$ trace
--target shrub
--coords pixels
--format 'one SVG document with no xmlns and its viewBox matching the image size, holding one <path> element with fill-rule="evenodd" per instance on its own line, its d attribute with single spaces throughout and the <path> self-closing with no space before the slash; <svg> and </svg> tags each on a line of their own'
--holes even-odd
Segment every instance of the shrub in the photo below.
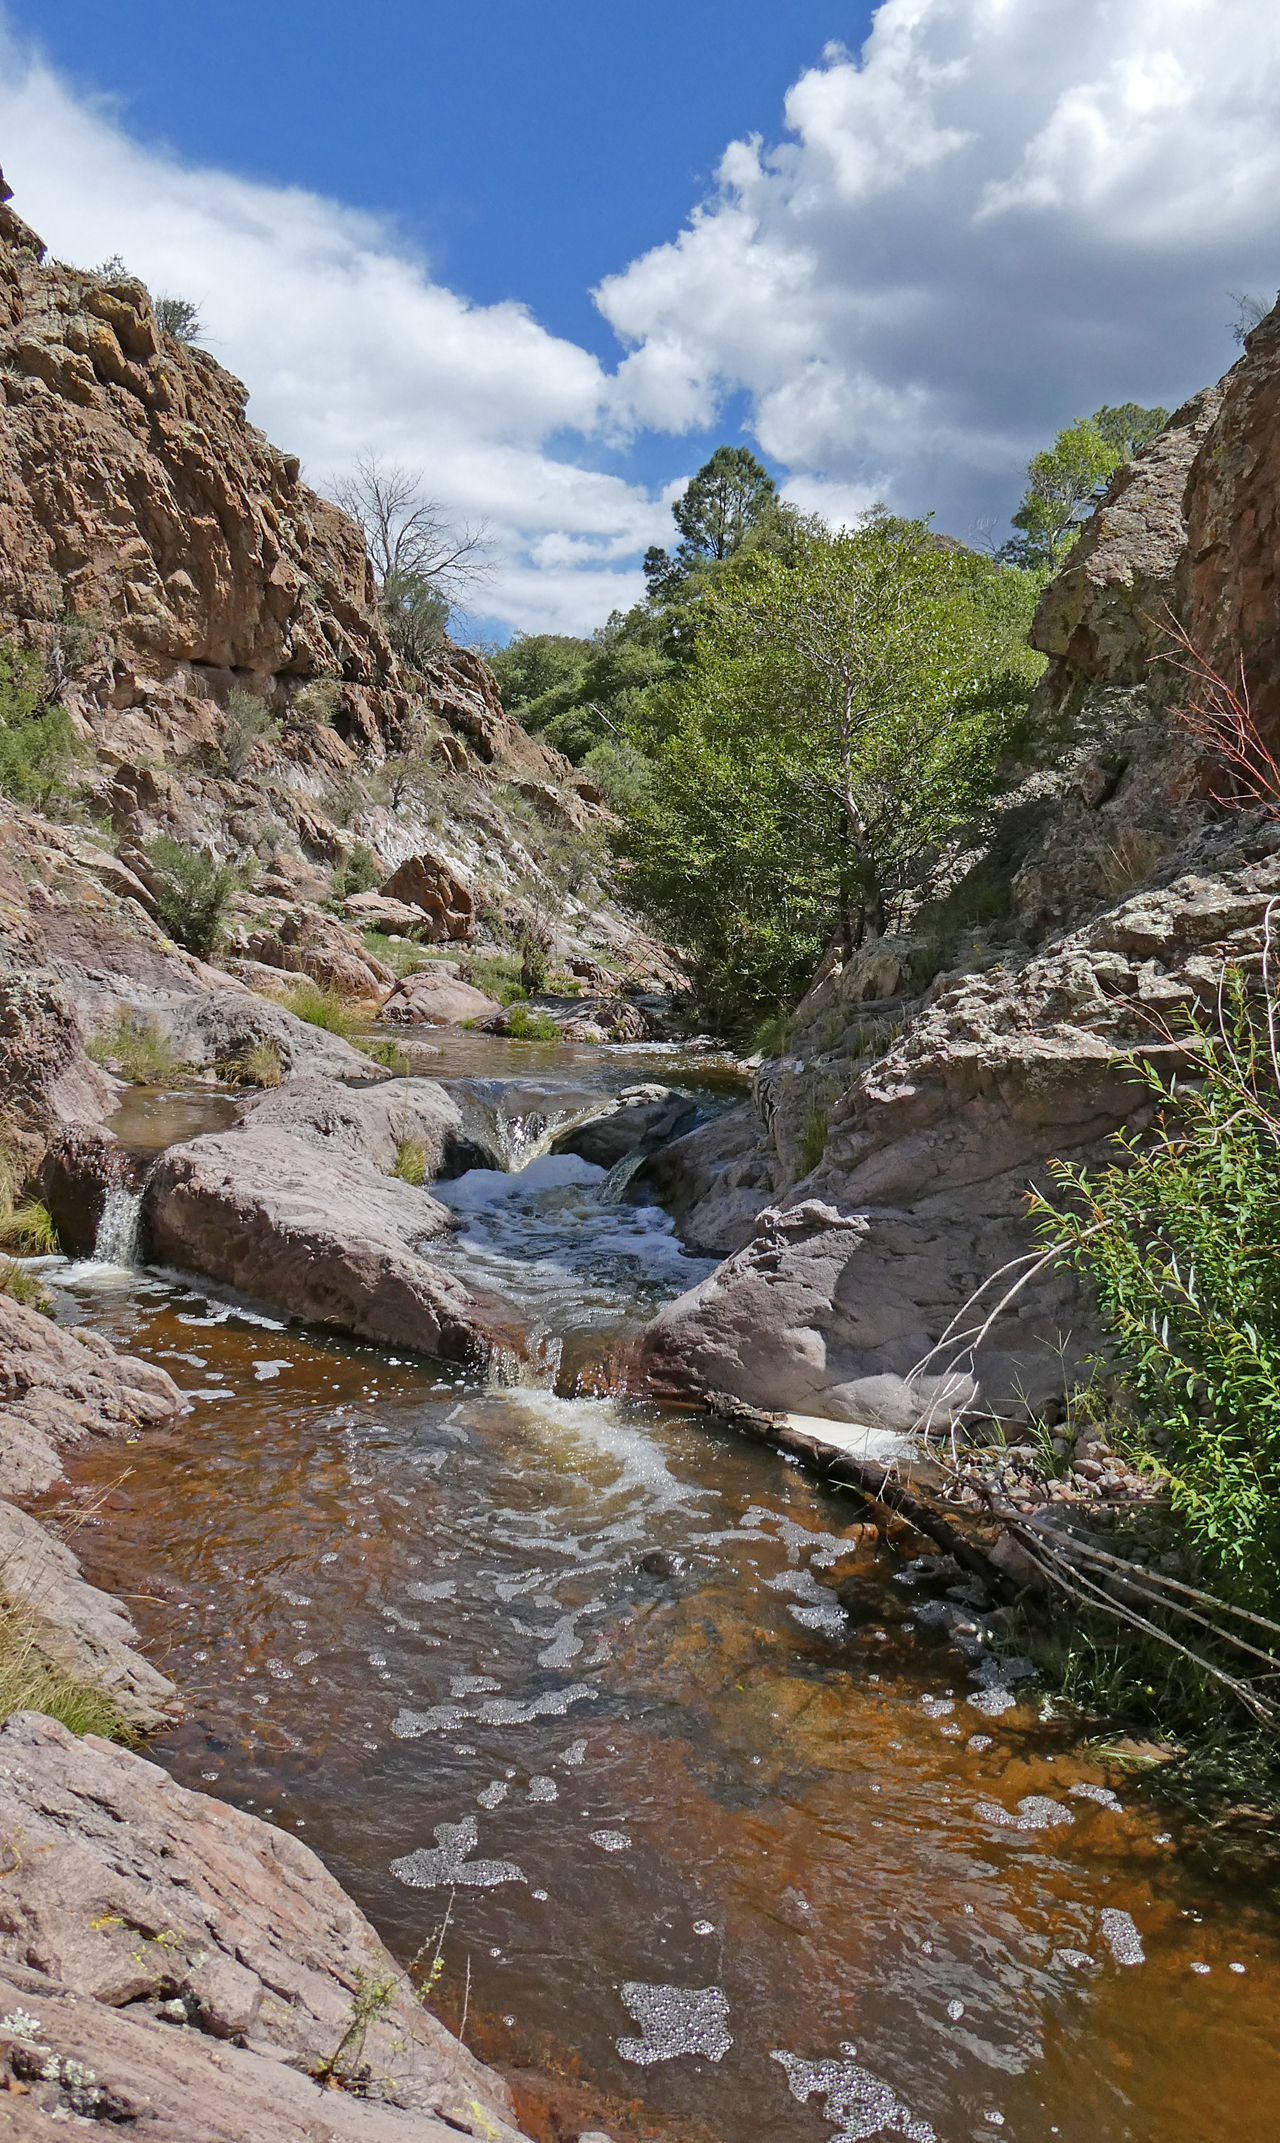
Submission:
<svg viewBox="0 0 1280 2143">
<path fill-rule="evenodd" d="M 352 846 L 344 862 L 334 874 L 333 885 L 334 897 L 340 898 L 369 891 L 378 886 L 384 875 L 381 865 L 371 849 L 365 843 L 357 841 Z"/>
<path fill-rule="evenodd" d="M 337 992 L 330 988 L 323 988 L 312 980 L 296 983 L 286 999 L 288 1009 L 302 1021 L 349 1040 L 361 1024 L 359 1016 L 351 1011 Z"/>
<path fill-rule="evenodd" d="M 54 1254 L 59 1248 L 57 1231 L 47 1207 L 38 1201 L 26 1201 L 0 1219 L 0 1246 L 24 1255 L 37 1256 Z"/>
<path fill-rule="evenodd" d="M 227 906 L 243 882 L 239 871 L 202 851 L 190 849 L 167 836 L 159 836 L 148 842 L 145 852 L 152 867 L 152 890 L 160 920 L 175 941 L 202 959 L 208 956 L 220 941 Z"/>
<path fill-rule="evenodd" d="M 511 1038 L 523 1041 L 553 1041 L 560 1039 L 560 1030 L 554 1021 L 545 1015 L 530 1012 L 525 1004 L 519 1003 L 512 1008 L 509 1018 L 508 1031 Z"/>
<path fill-rule="evenodd" d="M 159 1085 L 169 1082 L 183 1067 L 153 1018 L 118 1006 L 112 1025 L 86 1041 L 88 1055 L 131 1082 L 140 1085 Z"/>
<path fill-rule="evenodd" d="M 409 1137 L 398 1140 L 396 1158 L 391 1174 L 414 1186 L 420 1186 L 428 1176 L 428 1157 L 423 1141 Z"/>
<path fill-rule="evenodd" d="M 67 773 L 81 751 L 72 723 L 63 709 L 48 704 L 41 696 L 42 659 L 38 653 L 0 642 L 0 790 L 15 801 L 44 811 L 64 786 Z"/>
<path fill-rule="evenodd" d="M 39 1279 L 13 1260 L 0 1258 L 0 1293 L 26 1307 L 51 1315 L 53 1308 L 51 1300 Z"/>
<path fill-rule="evenodd" d="M 341 703 L 341 689 L 339 681 L 333 677 L 320 677 L 312 680 L 299 692 L 294 702 L 293 711 L 296 717 L 335 726 Z"/>
<path fill-rule="evenodd" d="M 260 742 L 278 737 L 280 725 L 262 700 L 255 694 L 236 688 L 230 693 L 223 716 L 217 757 L 220 770 L 237 781 L 249 766 Z"/>
<path fill-rule="evenodd" d="M 1134 1075 L 1145 1082 L 1159 1113 L 1147 1137 L 1115 1135 L 1116 1162 L 1097 1170 L 1055 1162 L 1051 1173 L 1063 1203 L 1036 1195 L 1031 1202 L 1042 1232 L 1092 1279 L 1105 1322 L 1126 1367 L 1142 1420 L 1163 1432 L 1161 1466 L 1168 1476 L 1173 1506 L 1205 1561 L 1239 1594 L 1268 1603 L 1280 1599 L 1280 1181 L 1280 1078 L 1266 1016 L 1280 1010 L 1268 981 L 1266 1004 L 1252 1002 L 1243 976 L 1227 971 L 1216 1024 L 1194 1013 L 1188 1020 L 1193 1076 L 1165 1078 L 1150 1065 L 1134 1059 Z"/>
<path fill-rule="evenodd" d="M 162 330 L 185 344 L 194 343 L 204 329 L 196 305 L 187 299 L 171 294 L 159 294 L 154 298 L 153 309 L 156 323 Z"/>
<path fill-rule="evenodd" d="M 790 1034 L 790 1022 L 785 1015 L 775 1014 L 764 1019 L 756 1028 L 751 1039 L 752 1054 L 761 1054 L 766 1059 L 782 1056 L 787 1048 Z"/>
</svg>

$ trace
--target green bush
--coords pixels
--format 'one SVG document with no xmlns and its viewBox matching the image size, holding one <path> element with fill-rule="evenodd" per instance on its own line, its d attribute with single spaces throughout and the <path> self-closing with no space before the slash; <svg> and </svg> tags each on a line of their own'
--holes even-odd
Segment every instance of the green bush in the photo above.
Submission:
<svg viewBox="0 0 1280 2143">
<path fill-rule="evenodd" d="M 61 707 L 49 705 L 41 695 L 42 660 L 38 653 L 0 642 L 0 791 L 19 803 L 45 810 L 65 785 L 67 773 L 81 752 L 70 718 Z"/>
<path fill-rule="evenodd" d="M 1280 1009 L 1274 996 L 1260 1006 L 1237 971 L 1227 971 L 1218 1024 L 1190 1015 L 1188 1043 L 1196 1059 L 1193 1077 L 1166 1079 L 1148 1063 L 1132 1064 L 1157 1105 L 1157 1124 L 1147 1136 L 1115 1135 L 1116 1162 L 1097 1170 L 1056 1162 L 1051 1171 L 1062 1202 L 1033 1197 L 1040 1228 L 1093 1282 L 1100 1308 L 1129 1378 L 1141 1421 L 1162 1432 L 1161 1466 L 1168 1476 L 1173 1507 L 1204 1560 L 1237 1595 L 1263 1603 L 1280 1603 L 1280 1082 L 1265 1016 Z"/>
<path fill-rule="evenodd" d="M 525 1004 L 516 1003 L 510 1013 L 508 1031 L 511 1038 L 523 1041 L 553 1041 L 560 1039 L 560 1031 L 553 1019 L 538 1013 L 530 1013 Z"/>
<path fill-rule="evenodd" d="M 335 897 L 339 899 L 371 890 L 379 885 L 384 875 L 381 865 L 371 849 L 364 843 L 357 841 L 352 846 L 344 862 L 334 874 L 333 889 Z"/>
<path fill-rule="evenodd" d="M 152 868 L 152 889 L 160 920 L 175 941 L 199 957 L 208 958 L 221 940 L 226 909 L 243 882 L 240 874 L 232 865 L 220 863 L 206 852 L 190 849 L 167 836 L 156 836 L 144 849 Z"/>
</svg>

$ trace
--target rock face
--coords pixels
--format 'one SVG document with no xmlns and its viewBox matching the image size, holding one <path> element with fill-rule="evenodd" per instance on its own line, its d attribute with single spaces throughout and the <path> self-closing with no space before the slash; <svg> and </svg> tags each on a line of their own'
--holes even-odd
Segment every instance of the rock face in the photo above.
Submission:
<svg viewBox="0 0 1280 2143">
<path fill-rule="evenodd" d="M 676 1136 L 697 1115 L 697 1104 L 691 1095 L 658 1085 L 643 1085 L 621 1090 L 615 1102 L 587 1122 L 561 1132 L 551 1142 L 552 1153 L 569 1153 L 608 1170 L 644 1143 L 655 1150 Z"/>
<path fill-rule="evenodd" d="M 1212 1006 L 1224 962 L 1258 972 L 1269 905 L 1280 896 L 1280 829 L 1258 809 L 1221 810 L 1202 751 L 1175 716 L 1183 679 L 1160 655 L 1164 605 L 1220 667 L 1243 651 L 1257 705 L 1268 719 L 1280 682 L 1280 579 L 1272 542 L 1280 487 L 1280 308 L 1218 388 L 1194 398 L 1114 482 L 1037 611 L 1033 640 L 1052 659 L 1032 704 L 1028 759 L 1011 784 L 992 837 L 950 899 L 949 914 L 992 917 L 931 940 L 923 916 L 910 937 L 828 957 L 794 1018 L 789 1055 L 759 1068 L 751 1107 L 694 1132 L 651 1161 L 643 1181 L 667 1193 L 688 1247 L 734 1253 L 716 1275 L 662 1311 L 641 1336 L 637 1374 L 675 1397 L 718 1390 L 751 1402 L 898 1425 L 906 1412 L 938 1410 L 938 1392 L 902 1389 L 913 1370 L 977 1377 L 977 1407 L 1012 1414 L 1058 1402 L 1100 1337 L 1088 1298 L 1067 1273 L 1046 1272 L 970 1358 L 961 1340 L 933 1350 L 978 1286 L 1033 1246 L 1024 1200 L 1054 1157 L 1100 1159 L 1114 1130 L 1146 1121 L 1146 1090 L 1120 1059 L 1131 1051 L 1179 1062 L 1174 1032 L 1181 1007 Z M 822 1156 L 814 1165 L 806 1126 L 823 1129 Z"/>
<path fill-rule="evenodd" d="M 387 1175 L 394 1169 L 402 1143 L 411 1142 L 417 1147 L 427 1178 L 450 1178 L 472 1167 L 501 1167 L 500 1156 L 476 1143 L 466 1128 L 460 1107 L 444 1087 L 432 1080 L 407 1078 L 362 1091 L 345 1088 L 326 1078 L 296 1078 L 247 1105 L 244 1118 L 253 1131 L 278 1130 L 329 1153 L 364 1162 Z"/>
<path fill-rule="evenodd" d="M 407 858 L 380 889 L 383 900 L 400 902 L 418 912 L 422 926 L 421 934 L 436 941 L 464 939 L 470 935 L 474 918 L 474 903 L 471 891 L 448 861 L 425 853 Z"/>
<path fill-rule="evenodd" d="M 352 1335 L 483 1368 L 497 1350 L 521 1350 L 519 1325 L 506 1306 L 479 1298 L 426 1254 L 452 1227 L 451 1215 L 425 1192 L 329 1148 L 319 1166 L 315 1139 L 253 1124 L 245 1131 L 209 1136 L 167 1150 L 149 1181 L 142 1211 L 150 1257 L 236 1288 L 287 1314 Z"/>
<path fill-rule="evenodd" d="M 311 1851 L 289 1833 L 176 1785 L 156 1766 L 90 1735 L 78 1740 L 51 1719 L 20 1712 L 0 1732 L 0 1821 L 13 1858 L 0 1904 L 0 2060 L 7 2075 L 28 2083 L 28 2096 L 13 2097 L 16 2134 L 44 2135 L 52 2117 L 136 2126 L 160 2143 L 288 2143 L 368 2138 L 368 2143 L 444 2143 L 460 2134 L 518 2143 L 506 2086 L 467 2054 L 420 2005 L 367 1922 Z M 350 2025 L 358 1974 L 396 1979 L 395 1995 L 349 2066 L 375 2080 L 367 2095 L 323 2088 L 311 2074 L 334 2056 Z"/>
<path fill-rule="evenodd" d="M 0 1491 L 6 1498 L 39 1495 L 62 1477 L 61 1454 L 96 1436 L 129 1437 L 175 1414 L 182 1403 L 179 1389 L 159 1366 L 120 1355 L 96 1334 L 62 1332 L 46 1318 L 0 1294 Z M 107 1689 L 124 1715 L 141 1727 L 155 1726 L 176 1692 L 136 1649 L 136 1632 L 120 1604 L 83 1582 L 71 1551 L 33 1517 L 4 1500 L 0 1504 L 0 1587 L 8 1608 L 26 1616 L 33 1649 L 43 1658 Z"/>
</svg>

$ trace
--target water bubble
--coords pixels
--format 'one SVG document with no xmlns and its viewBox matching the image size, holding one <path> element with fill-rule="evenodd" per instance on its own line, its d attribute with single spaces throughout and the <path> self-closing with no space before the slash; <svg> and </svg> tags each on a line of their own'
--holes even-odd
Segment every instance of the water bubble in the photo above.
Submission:
<svg viewBox="0 0 1280 2143">
<path fill-rule="evenodd" d="M 1199 1961 L 1192 1961 L 1190 1965 L 1190 1970 L 1198 1975 L 1205 1976 L 1209 1974 L 1211 1970 L 1210 1966 L 1207 1962 Z"/>
<path fill-rule="evenodd" d="M 434 1827 L 435 1849 L 422 1848 L 391 1863 L 391 1872 L 407 1886 L 421 1888 L 449 1885 L 483 1888 L 495 1887 L 503 1883 L 528 1881 L 524 1873 L 515 1863 L 468 1858 L 478 1842 L 478 1826 L 475 1817 L 469 1815 L 456 1824 L 441 1824 Z"/>
<path fill-rule="evenodd" d="M 804 2105 L 815 2094 L 825 2098 L 825 2119 L 840 2126 L 830 2143 L 857 2143 L 889 2133 L 900 2135 L 910 2143 L 937 2143 L 936 2133 L 927 2121 L 914 2117 L 889 2084 L 852 2059 L 856 2049 L 849 2044 L 841 2048 L 847 2059 L 810 2061 L 784 2050 L 773 2049 L 770 2057 L 785 2069 L 792 2097 Z"/>
<path fill-rule="evenodd" d="M 560 1760 L 565 1766 L 572 1767 L 580 1766 L 585 1759 L 588 1743 L 584 1740 L 578 1740 L 571 1744 L 563 1753 Z"/>
<path fill-rule="evenodd" d="M 965 2004 L 958 1999 L 953 1999 L 947 2006 L 947 2015 L 953 2021 L 959 2021 L 965 2013 Z"/>
<path fill-rule="evenodd" d="M 733 2042 L 727 2027 L 729 2004 L 723 1991 L 717 1986 L 688 1989 L 669 1985 L 628 1982 L 622 1986 L 622 1998 L 628 2011 L 641 2028 L 642 2038 L 624 2038 L 617 2041 L 619 2054 L 629 2062 L 647 2066 L 686 2054 L 699 2054 L 716 2063 L 722 2060 Z"/>
<path fill-rule="evenodd" d="M 613 1853 L 630 1849 L 632 1842 L 630 1835 L 622 1831 L 609 1829 L 601 1829 L 589 1833 L 590 1841 L 606 1852 Z"/>
<path fill-rule="evenodd" d="M 1020 1799 L 1014 1812 L 1007 1811 L 998 1804 L 985 1800 L 976 1803 L 974 1812 L 987 1822 L 1021 1831 L 1037 1830 L 1071 1825 L 1076 1818 L 1062 1804 L 1045 1796 L 1029 1795 Z"/>
<path fill-rule="evenodd" d="M 544 1803 L 555 1802 L 558 1798 L 558 1788 L 555 1780 L 547 1776 L 535 1776 L 529 1782 L 528 1799 L 533 1802 Z"/>
<path fill-rule="evenodd" d="M 508 1791 L 507 1783 L 501 1781 L 494 1781 L 477 1795 L 477 1802 L 484 1809 L 492 1811 L 506 1798 Z"/>
<path fill-rule="evenodd" d="M 714 1924 L 708 1920 L 703 1919 L 693 1922 L 692 1932 L 697 1936 L 702 1937 L 714 1935 L 716 1931 Z M 1244 1969 L 1241 1967 L 1234 1967 L 1231 1969 Z"/>
<path fill-rule="evenodd" d="M 1228 1970 L 1234 1974 L 1241 1975 L 1245 1974 L 1246 1968 L 1243 1962 L 1233 1961 L 1228 1964 Z"/>
</svg>

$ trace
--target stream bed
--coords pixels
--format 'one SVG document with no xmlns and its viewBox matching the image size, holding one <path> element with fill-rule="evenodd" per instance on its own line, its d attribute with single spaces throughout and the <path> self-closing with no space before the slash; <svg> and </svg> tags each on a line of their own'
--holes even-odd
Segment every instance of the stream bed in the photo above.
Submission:
<svg viewBox="0 0 1280 2143">
<path fill-rule="evenodd" d="M 90 1261 L 49 1267 L 61 1319 L 87 1323 L 166 1367 L 189 1396 L 185 1414 L 126 1448 L 103 1444 L 70 1461 L 71 1489 L 50 1501 L 90 1579 L 127 1600 L 149 1652 L 185 1693 L 189 1715 L 150 1748 L 174 1776 L 298 1832 L 348 1887 L 402 1962 L 439 1960 L 431 2005 L 514 2082 L 530 2134 L 558 2139 L 602 2130 L 617 2143 L 812 2143 L 886 2135 L 940 2143 L 1001 2135 L 1028 2143 L 1251 2143 L 1280 2129 L 1280 1914 L 1270 1896 L 1211 1879 L 1166 1812 L 1075 1738 L 1030 1679 L 976 1668 L 952 1640 L 953 1609 L 981 1613 L 958 1571 L 933 1559 L 907 1564 L 864 1530 L 861 1503 L 712 1424 L 614 1398 L 562 1399 L 539 1385 L 488 1388 L 419 1360 L 304 1330 L 180 1276 Z M 467 1225 L 450 1254 L 517 1298 L 554 1348 L 625 1333 L 708 1267 L 684 1257 L 657 1209 L 601 1205 L 602 1170 L 541 1155 L 515 1174 L 481 1170 L 434 1188 Z M 649 1051 L 542 1049 L 459 1036 L 438 1075 L 483 1085 L 487 1104 L 523 1127 L 556 1115 L 561 1095 L 654 1079 L 732 1095 L 729 1072 Z M 201 1125 L 191 1106 L 138 1097 L 132 1117 L 176 1108 L 184 1137 Z"/>
</svg>

